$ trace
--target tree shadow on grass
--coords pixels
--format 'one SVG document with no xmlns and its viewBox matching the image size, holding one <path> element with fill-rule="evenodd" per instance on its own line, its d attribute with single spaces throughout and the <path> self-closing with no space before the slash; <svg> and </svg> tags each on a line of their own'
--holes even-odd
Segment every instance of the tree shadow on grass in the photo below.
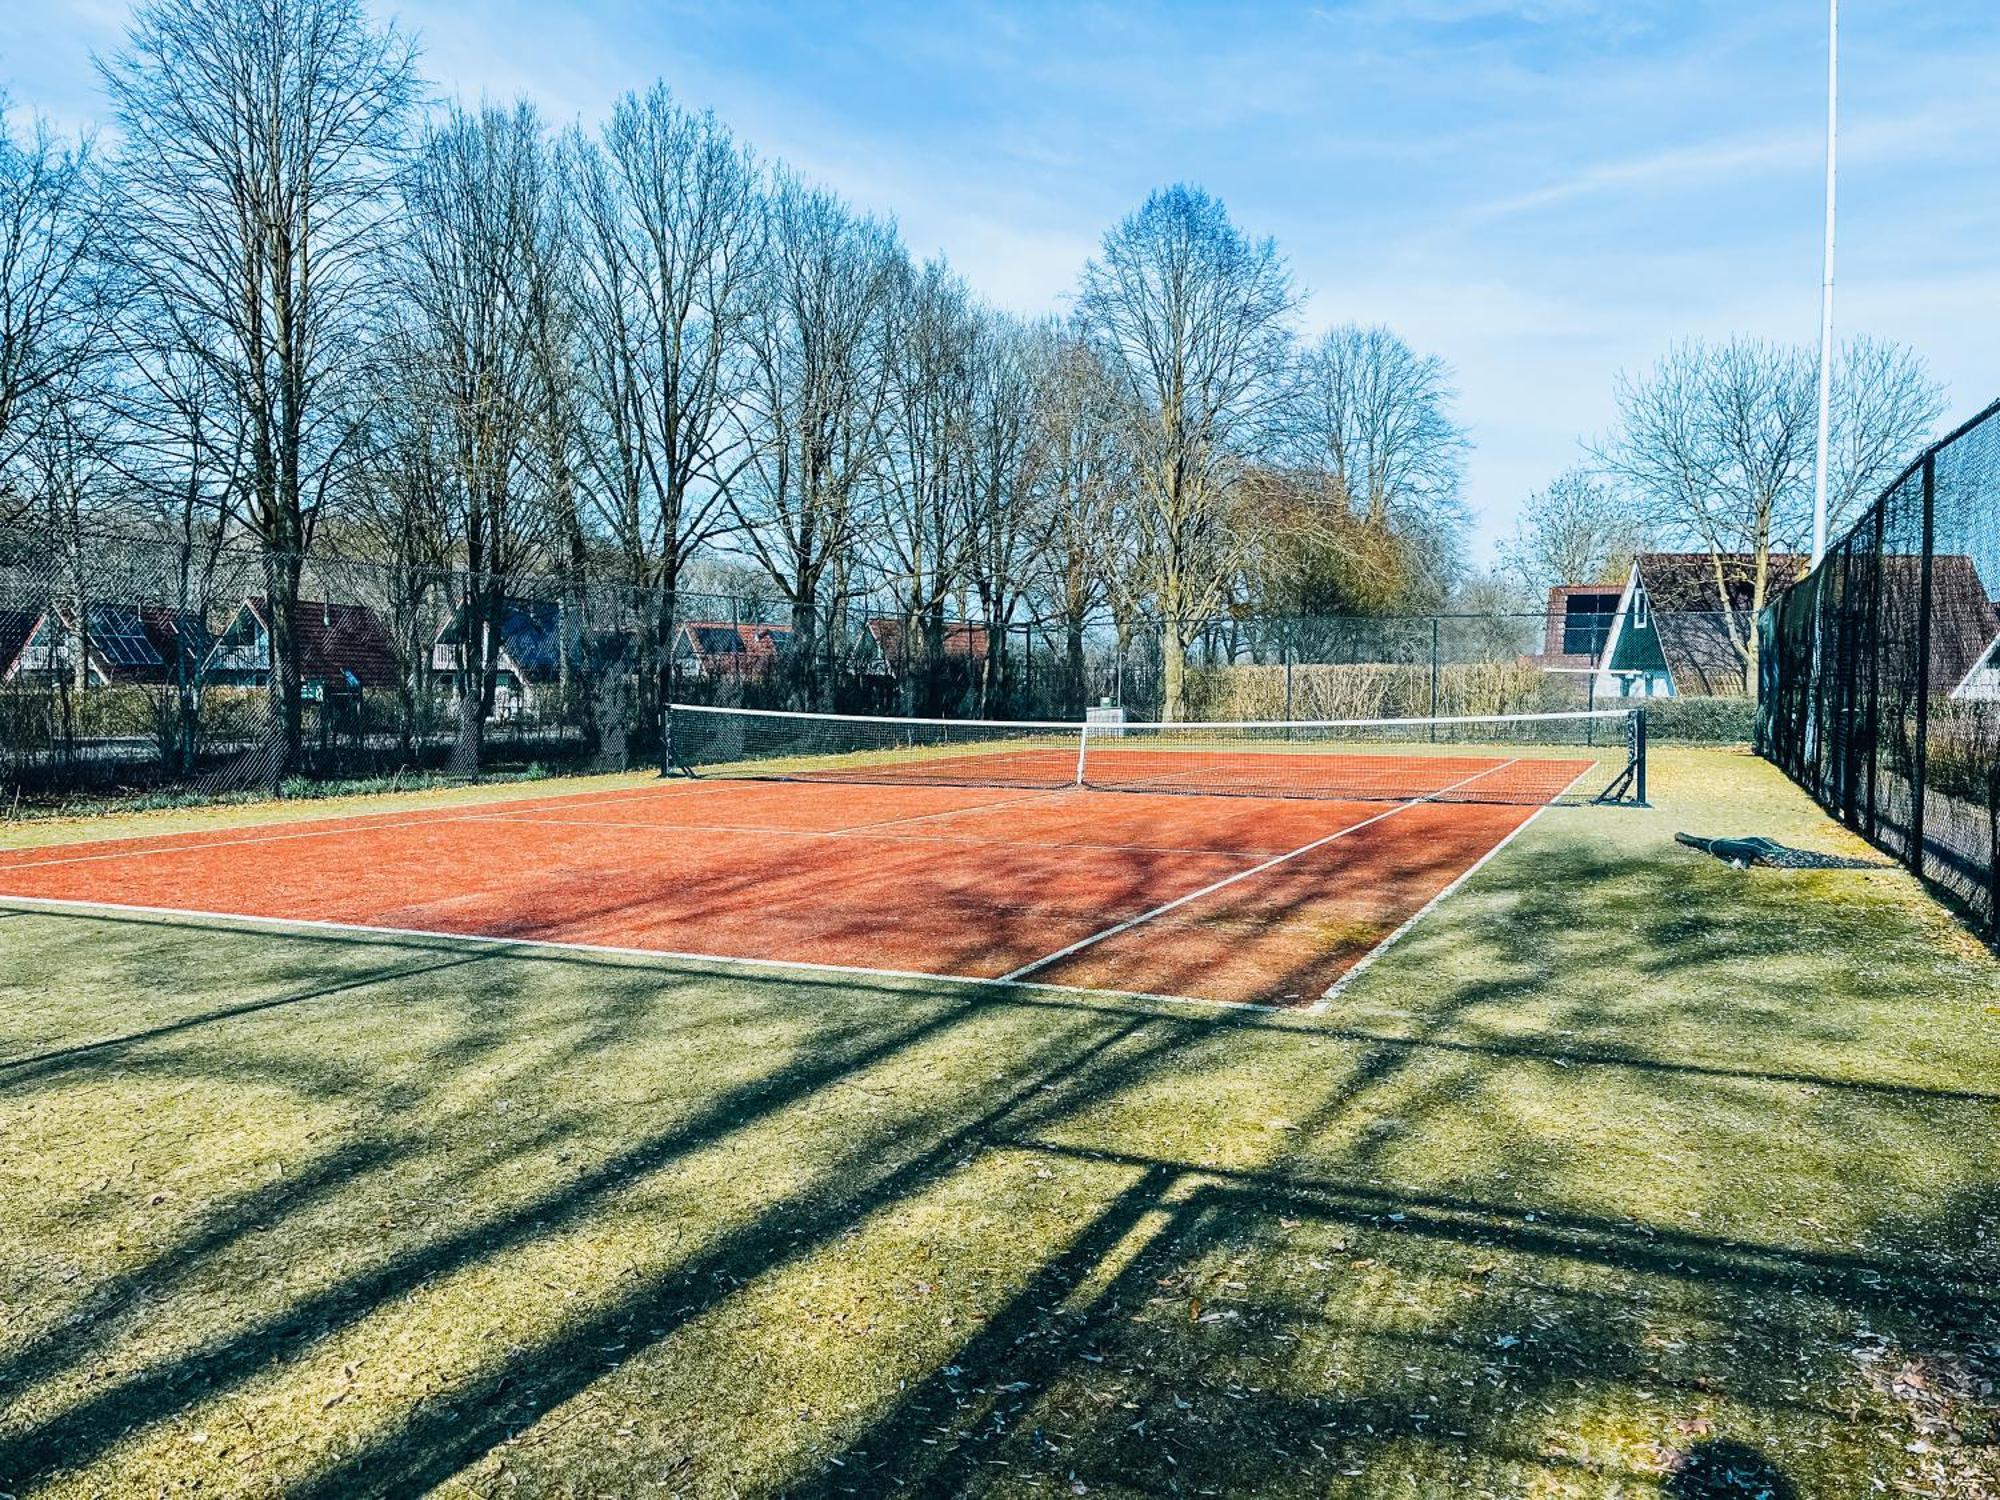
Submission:
<svg viewBox="0 0 2000 1500">
<path fill-rule="evenodd" d="M 691 1153 L 853 1074 L 945 1035 L 979 1010 L 978 1001 L 968 998 L 900 1017 L 892 1009 L 842 1047 L 827 1037 L 813 1054 L 715 1099 L 678 1129 L 653 1137 L 504 1215 L 387 1260 L 380 1268 L 297 1300 L 282 1314 L 99 1390 L 51 1422 L 0 1442 L 0 1475 L 30 1479 L 52 1464 L 84 1464 L 132 1426 L 169 1415 L 204 1394 L 239 1383 L 287 1358 L 291 1340 L 320 1337 L 431 1281 L 563 1228 L 596 1210 L 635 1176 L 659 1171 Z M 852 1182 L 824 1182 L 730 1235 L 640 1302 L 598 1321 L 623 1326 L 635 1316 L 675 1327 L 704 1300 L 831 1235 L 951 1168 L 996 1116 L 1040 1103 L 1052 1080 L 1094 1067 L 1125 1044 L 1154 1029 L 1163 1033 L 1149 1048 L 1172 1047 L 1176 1035 L 1208 1033 L 1217 1022 L 1191 1019 L 1176 1026 L 1109 1011 L 1095 1012 L 1077 1048 L 1046 1048 L 1048 1061 L 1032 1064 L 1028 1080 L 963 1103 L 973 1117 L 909 1159 L 884 1161 L 879 1153 L 850 1164 Z M 504 1414 L 422 1420 L 387 1451 L 371 1451 L 366 1465 L 348 1466 L 316 1487 L 329 1494 L 376 1487 L 376 1470 L 407 1469 L 410 1484 L 436 1483 L 531 1415 L 602 1374 L 603 1362 L 580 1352 L 606 1331 L 597 1327 L 517 1364 L 505 1383 L 517 1393 Z M 23 1370 L 48 1368 L 48 1349 L 25 1355 Z"/>
<path fill-rule="evenodd" d="M 1662 1489 L 1667 1500 L 1798 1500 L 1798 1491 L 1786 1474 L 1755 1447 L 1734 1441 L 1720 1440 L 1699 1443 L 1680 1459 Z"/>
<path fill-rule="evenodd" d="M 1470 1475 L 1501 1490 L 1552 1472 L 1587 1482 L 1658 1486 L 1668 1496 L 1757 1492 L 1671 1487 L 1738 1471 L 1797 1486 L 1834 1464 L 1901 1453 L 1890 1409 L 1847 1410 L 1865 1394 L 1836 1345 L 1861 1326 L 1916 1352 L 2000 1338 L 2000 1316 L 1978 1237 L 1992 1225 L 1991 1199 L 1965 1193 L 1889 1225 L 1864 1209 L 1840 1246 L 1770 1215 L 1765 1236 L 1641 1220 L 1602 1208 L 1586 1165 L 1532 1157 L 1534 1122 L 1505 1114 L 1506 1094 L 1528 1071 L 1563 1070 L 1698 1119 L 1719 1084 L 1756 1089 L 1747 1106 L 1812 1090 L 1836 1101 L 1856 1130 L 1902 1118 L 1931 1153 L 1912 1183 L 1976 1175 L 1980 1145 L 1962 1127 L 1995 1103 L 1984 1089 L 1911 1076 L 1830 1077 L 1794 1059 L 1842 1033 L 1836 1019 L 1771 1013 L 1732 1029 L 1727 997 L 1712 1002 L 1719 1032 L 1699 1058 L 1647 1047 L 1650 1026 L 1675 995 L 1557 992 L 1526 1036 L 1497 1034 L 1493 1022 L 1528 970 L 1544 974 L 1574 907 L 1543 882 L 1578 873 L 1575 861 L 1528 872 L 1509 922 L 1481 931 L 1502 971 L 1442 984 L 1404 1036 L 1234 1012 L 1199 1015 L 1009 991 L 919 989 L 772 976 L 727 981 L 749 995 L 838 997 L 817 1049 L 705 1096 L 680 1120 L 466 1228 L 407 1246 L 284 1309 L 104 1384 L 28 1430 L 0 1436 L 0 1474 L 21 1484 L 103 1458 L 122 1437 L 281 1368 L 308 1342 L 600 1212 L 634 1177 L 661 1172 L 880 1065 L 922 1058 L 986 1015 L 1030 1013 L 1046 1024 L 988 1081 L 841 1141 L 752 1215 L 548 1336 L 507 1351 L 443 1398 L 403 1410 L 286 1488 L 301 1495 L 404 1493 L 449 1481 L 557 1406 L 638 1360 L 775 1269 L 798 1263 L 931 1190 L 967 1161 L 1007 1153 L 1121 1169 L 1122 1178 L 930 1372 L 833 1431 L 830 1461 L 791 1477 L 802 1491 L 976 1492 L 1036 1479 L 1151 1489 L 1306 1492 Z M 1289 1143 L 1253 1167 L 1232 1167 L 1120 1132 L 1118 1110 L 1168 1069 L 1195 1081 L 1225 1063 L 1292 1068 L 1309 1045 L 1331 1056 L 1295 1102 Z M 1607 861 L 1596 872 L 1656 923 L 1610 959 L 1656 979 L 1747 966 L 1769 952 L 1704 885 Z M 1506 1191 L 1426 1187 L 1403 1146 L 1469 1110 L 1490 1135 L 1524 1148 Z M 502 990 L 468 1005 L 464 1030 L 437 1053 L 446 1071 L 484 1064 L 514 1035 Z M 657 1024 L 634 996 L 538 1063 L 568 1077 L 623 1025 Z M 269 1221 L 239 1205 L 179 1247 L 184 1264 Z M 527 1159 L 548 1136 L 527 1125 L 492 1149 Z M 1394 1113 L 1400 1135 L 1352 1131 L 1369 1111 Z M 46 1345 L 12 1368 L 32 1380 L 51 1368 Z M 1826 1440 L 1847 1445 L 1825 1461 L 1796 1454 Z M 1612 1436 L 1571 1431 L 1602 1414 Z M 202 1065 L 226 1079 L 226 1048 Z M 546 955 L 511 964 L 585 963 Z"/>
</svg>

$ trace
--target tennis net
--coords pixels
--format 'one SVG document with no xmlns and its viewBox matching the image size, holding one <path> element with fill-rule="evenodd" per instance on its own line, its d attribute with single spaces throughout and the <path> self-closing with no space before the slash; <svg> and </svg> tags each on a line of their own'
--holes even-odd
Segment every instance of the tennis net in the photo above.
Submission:
<svg viewBox="0 0 2000 1500">
<path fill-rule="evenodd" d="M 1642 709 L 1620 709 L 1469 717 L 1208 723 L 944 720 L 675 705 L 670 717 L 674 764 L 698 777 L 1055 789 L 1070 787 L 1155 793 L 1393 801 L 1426 800 L 1536 805 L 1583 801 L 1644 801 L 1645 723 Z"/>
</svg>

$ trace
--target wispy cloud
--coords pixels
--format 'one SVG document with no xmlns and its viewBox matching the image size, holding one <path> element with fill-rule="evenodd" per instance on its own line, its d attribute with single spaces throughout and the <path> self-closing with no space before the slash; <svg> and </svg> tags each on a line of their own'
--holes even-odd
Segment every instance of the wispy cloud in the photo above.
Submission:
<svg viewBox="0 0 2000 1500">
<path fill-rule="evenodd" d="M 367 0 L 424 36 L 427 68 L 445 95 L 534 98 L 554 120 L 597 119 L 617 94 L 663 77 L 685 101 L 712 107 L 764 155 L 784 157 L 871 210 L 896 217 L 917 254 L 944 253 L 985 296 L 1023 312 L 1058 310 L 1104 230 L 1158 184 L 1191 179 L 1219 194 L 1247 230 L 1276 234 L 1311 297 L 1310 319 L 1387 321 L 1458 369 L 1462 414 L 1478 434 L 1468 491 L 1488 537 L 1505 532 L 1518 499 L 1573 459 L 1576 437 L 1606 422 L 1612 377 L 1688 333 L 1810 338 L 1817 309 L 1824 8 L 1705 0 L 1322 0 L 1310 10 L 1226 0 L 857 0 L 816 8 L 772 0 L 488 0 L 473 14 L 458 0 Z M 1988 331 L 2000 230 L 2000 164 L 1988 148 L 2000 129 L 2000 9 L 1989 0 L 1927 0 L 1923 6 L 1852 7 L 1846 19 L 1841 327 L 1906 340 L 1930 357 L 1963 406 L 2000 393 L 2000 353 Z M 0 0 L 0 84 L 71 129 L 102 116 L 88 53 L 119 44 L 124 0 Z"/>
</svg>

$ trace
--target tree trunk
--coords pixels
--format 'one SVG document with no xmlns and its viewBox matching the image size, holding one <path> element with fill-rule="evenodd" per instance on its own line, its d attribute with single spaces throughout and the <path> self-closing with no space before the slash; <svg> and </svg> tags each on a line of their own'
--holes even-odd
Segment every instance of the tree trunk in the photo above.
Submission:
<svg viewBox="0 0 2000 1500">
<path fill-rule="evenodd" d="M 945 635 L 944 606 L 941 600 L 933 603 L 923 612 L 923 663 L 924 681 L 920 692 L 924 715 L 935 717 L 942 716 L 944 709 L 944 690 L 949 670 L 945 653 Z"/>
<path fill-rule="evenodd" d="M 278 792 L 287 773 L 297 765 L 302 739 L 302 690 L 297 623 L 302 560 L 297 550 L 275 550 L 267 545 L 264 560 L 269 665 L 267 686 L 272 742 L 268 766 L 270 791 Z"/>
<path fill-rule="evenodd" d="M 1079 616 L 1072 614 L 1065 621 L 1068 686 L 1066 692 L 1066 702 L 1071 711 L 1080 713 L 1089 707 L 1083 621 Z"/>
<path fill-rule="evenodd" d="M 1186 650 L 1182 623 L 1170 612 L 1163 618 L 1161 629 L 1162 655 L 1162 719 L 1166 722 L 1180 722 L 1185 716 L 1185 686 Z"/>
<path fill-rule="evenodd" d="M 659 735 L 658 764 L 662 776 L 671 775 L 674 769 L 672 751 L 672 711 L 674 690 L 672 636 L 676 611 L 677 577 L 670 563 L 663 575 L 659 598 L 659 610 L 656 624 L 659 715 Z"/>
</svg>

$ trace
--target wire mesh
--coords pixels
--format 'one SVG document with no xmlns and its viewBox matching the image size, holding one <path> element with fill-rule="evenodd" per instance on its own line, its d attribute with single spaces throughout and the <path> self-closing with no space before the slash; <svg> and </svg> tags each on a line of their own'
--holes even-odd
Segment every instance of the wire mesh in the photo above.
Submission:
<svg viewBox="0 0 2000 1500">
<path fill-rule="evenodd" d="M 1146 617 L 1041 615 L 988 624 L 951 608 L 909 615 L 887 601 L 797 605 L 771 593 L 638 589 L 619 582 L 609 561 L 598 575 L 519 573 L 502 578 L 345 554 L 332 536 L 304 558 L 268 557 L 249 544 L 18 525 L 0 532 L 0 800 L 62 799 L 77 793 L 210 792 L 422 774 L 450 776 L 638 767 L 662 762 L 662 706 L 669 701 L 758 708 L 990 719 L 1080 719 L 1089 708 L 1117 706 L 1133 721 L 1167 717 L 1160 626 Z M 1564 644 L 1560 619 L 1539 611 L 1384 618 L 1223 618 L 1190 631 L 1182 717 L 1196 720 L 1414 718 L 1563 711 L 1607 706 L 1604 683 L 1588 664 L 1549 669 Z M 1747 699 L 1714 699 L 1726 712 L 1685 719 L 1699 738 L 1748 738 L 1734 727 Z M 1676 738 L 1675 719 L 1660 706 L 1653 733 Z"/>
<path fill-rule="evenodd" d="M 2000 581 L 2000 402 L 1923 453 L 1882 493 L 1804 581 L 1770 608 L 1761 624 L 1759 748 L 1841 820 L 1916 871 L 1993 936 L 2000 936 L 2000 607 L 1991 591 Z"/>
</svg>

